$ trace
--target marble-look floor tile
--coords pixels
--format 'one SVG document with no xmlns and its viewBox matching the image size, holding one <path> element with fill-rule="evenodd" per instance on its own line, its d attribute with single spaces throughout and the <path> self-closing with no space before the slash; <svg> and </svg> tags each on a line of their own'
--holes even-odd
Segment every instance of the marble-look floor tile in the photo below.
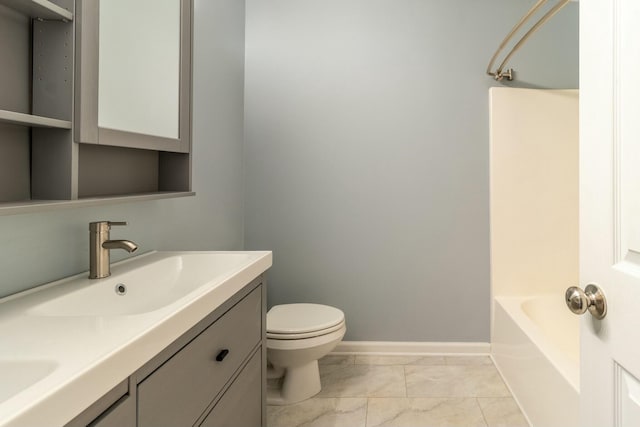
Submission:
<svg viewBox="0 0 640 427">
<path fill-rule="evenodd" d="M 379 355 L 357 355 L 355 359 L 355 365 L 406 365 L 410 364 L 415 365 L 444 365 L 446 364 L 444 356 L 404 356 Z"/>
<path fill-rule="evenodd" d="M 440 398 L 372 398 L 368 400 L 367 421 L 367 427 L 486 427 L 482 413 L 475 398 L 456 398 L 450 399 Z"/>
<path fill-rule="evenodd" d="M 412 397 L 509 397 L 510 393 L 503 382 L 496 368 L 492 365 L 441 366 L 419 366 L 409 365 L 404 367 L 406 375 L 407 396 Z"/>
<path fill-rule="evenodd" d="M 445 359 L 447 365 L 494 365 L 489 356 L 446 356 Z"/>
<path fill-rule="evenodd" d="M 326 374 L 333 371 L 338 370 L 344 367 L 353 367 L 355 359 L 355 355 L 329 355 L 324 357 L 318 361 L 319 369 L 321 375 Z"/>
<path fill-rule="evenodd" d="M 355 355 L 336 355 L 330 354 L 318 360 L 318 364 L 321 366 L 328 365 L 342 365 L 340 366 L 349 365 L 353 365 L 356 357 Z"/>
<path fill-rule="evenodd" d="M 321 397 L 406 397 L 406 393 L 404 369 L 402 366 L 384 366 L 354 365 L 352 366 L 347 366 L 327 372 L 321 370 L 321 377 L 322 391 L 316 396 Z"/>
<path fill-rule="evenodd" d="M 367 398 L 313 398 L 296 404 L 283 406 L 267 406 L 267 427 L 364 427 L 366 418 Z"/>
<path fill-rule="evenodd" d="M 530 427 L 521 411 L 513 398 L 508 397 L 506 398 L 479 398 L 477 399 L 486 421 L 489 427 Z"/>
</svg>

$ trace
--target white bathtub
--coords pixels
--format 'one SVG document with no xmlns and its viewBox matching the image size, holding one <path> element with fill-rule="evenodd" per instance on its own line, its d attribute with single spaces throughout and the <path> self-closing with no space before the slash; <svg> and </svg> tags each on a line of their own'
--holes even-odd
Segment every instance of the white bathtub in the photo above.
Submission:
<svg viewBox="0 0 640 427">
<path fill-rule="evenodd" d="M 495 363 L 507 384 L 533 427 L 578 427 L 579 395 L 579 319 L 566 308 L 562 294 L 558 294 L 532 297 L 495 297 L 492 331 L 492 355 Z"/>
</svg>

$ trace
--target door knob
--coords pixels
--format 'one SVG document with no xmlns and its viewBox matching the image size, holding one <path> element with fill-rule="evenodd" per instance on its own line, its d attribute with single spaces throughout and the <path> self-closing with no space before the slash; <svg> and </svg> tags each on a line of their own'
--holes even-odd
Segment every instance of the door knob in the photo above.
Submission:
<svg viewBox="0 0 640 427">
<path fill-rule="evenodd" d="M 575 314 L 579 315 L 584 313 L 588 310 L 596 319 L 603 319 L 607 313 L 607 308 L 606 299 L 603 292 L 599 287 L 593 284 L 588 284 L 583 292 L 581 288 L 573 286 L 568 288 L 565 294 L 565 301 L 569 309 Z"/>
</svg>

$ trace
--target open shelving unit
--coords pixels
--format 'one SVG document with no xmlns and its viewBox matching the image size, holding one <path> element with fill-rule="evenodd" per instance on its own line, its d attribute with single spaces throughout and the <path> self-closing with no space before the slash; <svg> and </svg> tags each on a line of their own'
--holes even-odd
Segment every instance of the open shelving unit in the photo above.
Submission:
<svg viewBox="0 0 640 427">
<path fill-rule="evenodd" d="M 79 127 L 78 117 L 74 113 L 74 101 L 80 92 L 91 94 L 78 78 L 86 63 L 80 60 L 79 36 L 93 27 L 88 10 L 98 4 L 95 0 L 18 0 L 0 0 L 0 25 L 4 35 L 0 42 L 0 51 L 13 61 L 0 62 L 0 148 L 0 215 L 4 215 L 87 206 L 190 196 L 194 194 L 191 190 L 191 152 L 168 152 L 156 147 L 115 146 L 87 143 L 73 134 Z M 85 110 L 76 106 L 76 112 Z"/>
<path fill-rule="evenodd" d="M 74 90 L 78 94 L 83 86 L 79 77 L 82 72 L 89 74 L 93 69 L 80 60 L 76 63 L 79 35 L 95 30 L 88 5 L 98 5 L 96 0 L 30 0 L 0 0 L 0 25 L 4 35 L 0 42 L 0 52 L 13 59 L 0 68 L 0 156 L 0 215 L 15 214 L 76 207 L 191 196 L 191 153 L 167 150 L 155 147 L 116 146 L 87 143 L 74 135 L 80 123 L 74 113 Z M 84 110 L 76 105 L 76 112 Z"/>
<path fill-rule="evenodd" d="M 74 0 L 0 0 L 0 25 L 3 29 L 3 38 L 0 42 L 0 48 L 5 56 L 12 59 L 0 67 L 0 135 L 0 210 L 19 205 L 37 205 L 43 200 L 73 200 L 72 184 L 61 183 L 72 174 L 73 137 L 72 133 L 74 41 Z"/>
</svg>

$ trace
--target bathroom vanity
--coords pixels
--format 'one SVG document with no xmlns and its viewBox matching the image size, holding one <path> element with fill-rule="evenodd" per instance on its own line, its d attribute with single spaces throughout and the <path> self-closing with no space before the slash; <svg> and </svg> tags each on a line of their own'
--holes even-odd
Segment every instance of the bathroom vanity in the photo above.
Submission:
<svg viewBox="0 0 640 427">
<path fill-rule="evenodd" d="M 266 288 L 264 273 L 271 265 L 271 252 L 154 252 L 114 264 L 111 277 L 90 281 L 84 274 L 56 282 L 0 300 L 0 334 L 11 352 L 12 361 L 0 360 L 0 369 L 5 379 L 0 385 L 0 426 L 97 426 L 101 427 L 216 426 L 266 426 L 266 348 L 265 344 Z M 28 371 L 30 375 L 11 375 L 15 369 Z"/>
<path fill-rule="evenodd" d="M 162 351 L 154 358 L 109 392 L 66 426 L 126 427 L 191 426 L 265 426 L 264 418 L 263 389 L 265 370 L 265 353 L 263 345 L 265 306 L 263 278 L 259 276 L 212 313 Z"/>
</svg>

